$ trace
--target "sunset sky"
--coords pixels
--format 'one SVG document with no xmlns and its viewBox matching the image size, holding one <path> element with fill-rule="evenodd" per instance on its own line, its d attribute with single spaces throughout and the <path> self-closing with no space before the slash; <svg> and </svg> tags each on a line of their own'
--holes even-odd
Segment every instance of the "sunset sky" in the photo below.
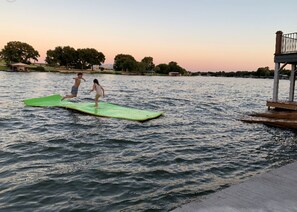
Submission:
<svg viewBox="0 0 297 212">
<path fill-rule="evenodd" d="M 106 56 L 106 64 L 113 63 L 115 55 L 121 53 L 130 54 L 139 61 L 146 56 L 153 56 L 155 64 L 164 63 L 175 61 L 181 66 L 190 71 L 233 71 L 244 70 L 253 71 L 262 66 L 273 68 L 273 59 L 275 40 L 275 32 L 281 29 L 284 33 L 297 32 L 296 22 L 297 18 L 296 7 L 297 9 L 297 0 L 152 0 L 148 1 L 140 0 L 0 0 L 0 50 L 10 41 L 18 41 L 25 42 L 33 46 L 40 54 L 39 62 L 44 62 L 47 49 L 53 49 L 57 46 L 70 46 L 76 48 L 95 48 Z"/>
</svg>

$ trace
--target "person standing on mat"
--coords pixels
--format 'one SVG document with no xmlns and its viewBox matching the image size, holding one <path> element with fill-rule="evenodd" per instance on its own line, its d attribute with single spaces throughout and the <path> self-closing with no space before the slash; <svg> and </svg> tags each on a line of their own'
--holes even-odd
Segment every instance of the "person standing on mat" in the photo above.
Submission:
<svg viewBox="0 0 297 212">
<path fill-rule="evenodd" d="M 75 81 L 73 86 L 72 87 L 71 91 L 71 95 L 67 95 L 62 98 L 61 100 L 72 98 L 76 97 L 77 96 L 79 85 L 80 87 L 81 80 L 82 78 L 85 82 L 86 81 L 83 77 L 83 74 L 82 73 L 78 73 L 77 76 L 78 77 L 73 78 Z"/>
<path fill-rule="evenodd" d="M 94 79 L 93 82 L 94 83 L 92 89 L 91 91 L 90 89 L 90 94 L 92 91 L 96 91 L 95 100 L 95 107 L 98 108 L 98 102 L 100 97 L 104 97 L 104 90 L 103 88 L 99 83 L 97 79 Z"/>
</svg>

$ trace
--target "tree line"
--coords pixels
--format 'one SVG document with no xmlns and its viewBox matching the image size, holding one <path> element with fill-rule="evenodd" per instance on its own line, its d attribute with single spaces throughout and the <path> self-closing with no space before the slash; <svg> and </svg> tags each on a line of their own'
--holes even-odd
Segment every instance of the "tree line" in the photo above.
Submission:
<svg viewBox="0 0 297 212">
<path fill-rule="evenodd" d="M 76 49 L 72 47 L 68 46 L 58 46 L 53 49 L 47 50 L 45 61 L 49 66 L 58 67 L 64 66 L 68 69 L 72 68 L 79 69 L 93 69 L 94 65 L 100 65 L 105 62 L 105 55 L 93 48 L 88 48 Z M 155 72 L 155 73 L 167 75 L 171 72 L 178 72 L 182 75 L 189 74 L 186 70 L 177 64 L 177 62 L 172 61 L 167 64 L 163 63 L 158 65 L 155 65 L 151 56 L 144 57 L 141 61 L 137 61 L 132 55 L 126 54 L 117 54 L 114 59 L 114 63 L 113 67 L 115 71 L 120 71 L 141 74 L 149 72 Z M 39 53 L 31 45 L 17 41 L 8 42 L 0 52 L 0 58 L 4 60 L 8 64 L 19 62 L 30 64 L 34 61 L 38 61 Z"/>
<path fill-rule="evenodd" d="M 182 75 L 186 75 L 188 72 L 183 68 L 177 64 L 177 62 L 172 61 L 167 64 L 163 63 L 156 66 L 153 61 L 153 58 L 149 56 L 148 57 L 144 57 L 140 62 L 136 61 L 134 57 L 130 55 L 126 54 L 117 54 L 114 60 L 114 70 L 117 71 L 124 71 L 140 73 L 150 72 L 154 72 L 160 74 L 168 75 L 170 71 L 171 72 L 178 72 Z"/>
<path fill-rule="evenodd" d="M 269 67 L 260 67 L 256 70 L 258 71 L 245 71 L 227 72 L 222 71 L 214 72 L 198 72 L 192 73 L 192 76 L 205 76 L 224 77 L 238 77 L 249 78 L 247 77 L 254 78 L 273 78 L 274 76 L 274 70 L 270 70 Z M 281 76 L 286 77 L 290 76 L 290 70 L 284 69 L 281 72 Z"/>
<path fill-rule="evenodd" d="M 156 65 L 154 64 L 153 57 L 149 56 L 145 57 L 140 61 L 137 61 L 132 55 L 126 54 L 117 54 L 114 59 L 114 63 L 113 67 L 115 71 L 120 71 L 141 74 L 149 72 L 154 72 L 160 74 L 168 75 L 171 72 L 177 72 L 183 75 L 189 75 L 196 76 L 194 75 L 209 76 L 234 77 L 243 77 L 266 78 L 273 78 L 274 74 L 274 70 L 270 70 L 269 67 L 261 67 L 256 70 L 258 71 L 248 71 L 226 72 L 222 71 L 214 72 L 194 72 L 190 73 L 173 61 L 172 61 L 167 64 L 164 63 Z M 59 46 L 47 51 L 45 60 L 49 66 L 58 67 L 64 66 L 68 69 L 72 68 L 79 69 L 93 69 L 93 65 L 101 65 L 105 60 L 105 55 L 93 48 L 87 48 L 75 49 L 69 46 Z M 4 60 L 8 64 L 19 62 L 27 64 L 31 64 L 31 61 L 38 61 L 37 57 L 40 57 L 39 52 L 30 45 L 29 44 L 17 41 L 11 41 L 6 44 L 0 52 L 0 59 Z M 290 75 L 290 70 L 283 69 L 280 73 L 285 77 Z"/>
</svg>

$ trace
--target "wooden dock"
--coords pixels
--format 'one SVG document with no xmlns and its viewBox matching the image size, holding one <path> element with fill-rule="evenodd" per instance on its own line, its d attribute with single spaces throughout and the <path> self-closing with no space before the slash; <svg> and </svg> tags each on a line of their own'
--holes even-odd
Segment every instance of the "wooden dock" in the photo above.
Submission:
<svg viewBox="0 0 297 212">
<path fill-rule="evenodd" d="M 297 32 L 284 34 L 281 30 L 276 32 L 275 52 L 274 56 L 275 68 L 274 73 L 273 92 L 272 99 L 266 102 L 268 109 L 274 109 L 273 113 L 270 111 L 266 113 L 252 115 L 254 118 L 245 118 L 241 120 L 249 123 L 260 123 L 272 126 L 297 129 L 297 102 L 294 102 L 295 94 L 295 84 L 297 72 Z M 289 84 L 290 82 L 289 90 L 288 101 L 279 101 L 279 82 L 281 73 L 287 65 L 291 65 L 290 77 Z"/>
<path fill-rule="evenodd" d="M 279 127 L 284 128 L 297 129 L 297 111 L 289 110 L 284 111 L 274 110 L 270 110 L 270 111 L 263 113 L 258 113 L 252 114 L 247 117 L 242 118 L 241 121 L 248 123 L 253 123 L 264 124 L 270 126 Z"/>
<path fill-rule="evenodd" d="M 267 105 L 269 109 L 273 108 L 278 109 L 290 110 L 297 111 L 297 102 L 281 101 L 276 101 L 278 102 L 272 101 L 267 101 L 266 105 Z"/>
<path fill-rule="evenodd" d="M 235 185 L 208 196 L 202 200 L 201 199 L 190 203 L 173 210 L 175 212 L 240 212 L 244 211 L 251 212 L 275 212 L 284 211 L 286 212 L 297 211 L 297 162 L 285 166 L 254 177 L 240 184 Z"/>
</svg>

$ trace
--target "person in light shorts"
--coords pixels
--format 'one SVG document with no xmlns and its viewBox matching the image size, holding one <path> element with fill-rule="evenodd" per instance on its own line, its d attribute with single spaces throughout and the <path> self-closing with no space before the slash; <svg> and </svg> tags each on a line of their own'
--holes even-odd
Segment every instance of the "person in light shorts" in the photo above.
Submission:
<svg viewBox="0 0 297 212">
<path fill-rule="evenodd" d="M 104 97 L 104 90 L 103 88 L 99 83 L 97 79 L 94 79 L 93 82 L 94 83 L 92 89 L 91 91 L 90 89 L 90 94 L 93 90 L 94 91 L 96 92 L 95 99 L 95 107 L 98 108 L 98 102 L 100 97 Z"/>
</svg>

